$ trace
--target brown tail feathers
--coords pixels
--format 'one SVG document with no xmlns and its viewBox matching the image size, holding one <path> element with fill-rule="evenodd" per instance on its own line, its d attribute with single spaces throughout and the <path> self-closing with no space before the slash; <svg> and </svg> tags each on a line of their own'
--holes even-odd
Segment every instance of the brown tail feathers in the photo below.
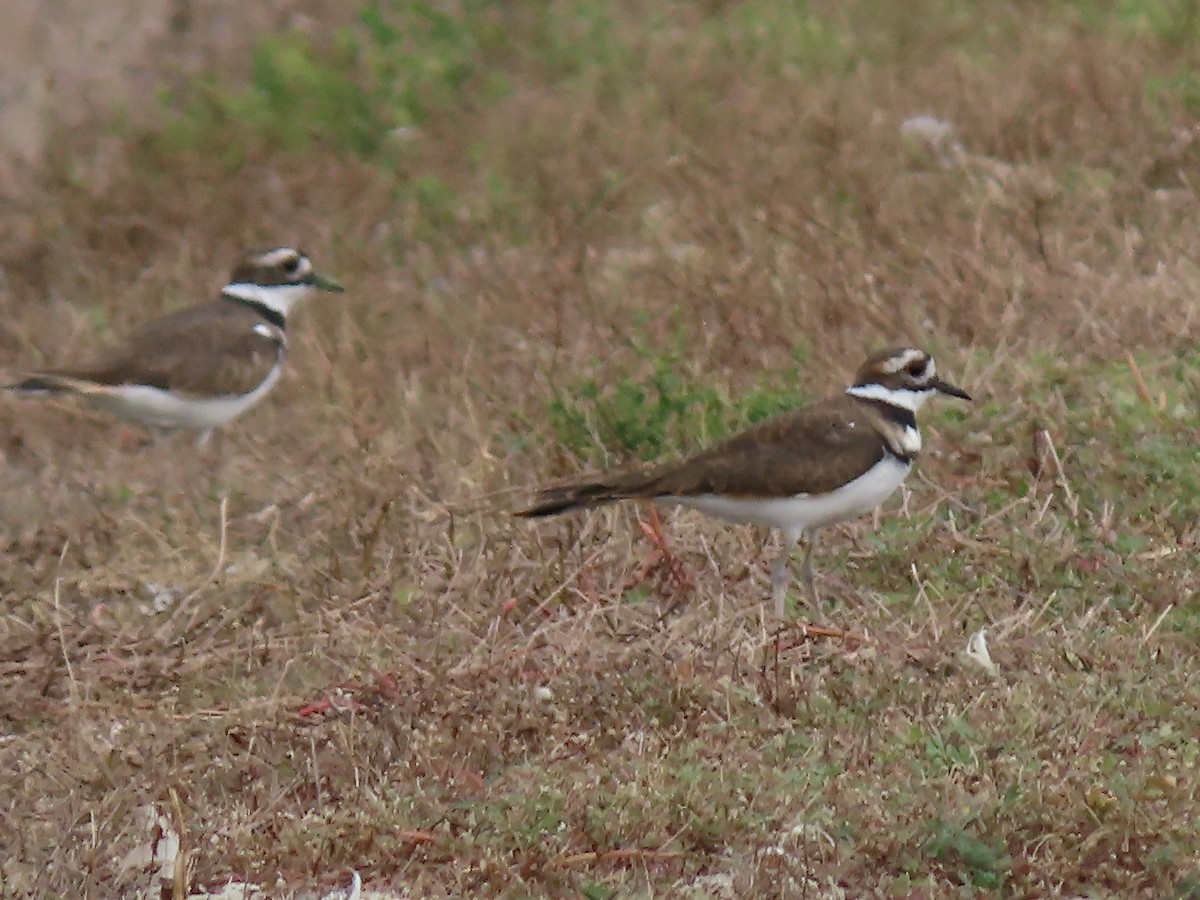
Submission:
<svg viewBox="0 0 1200 900">
<path fill-rule="evenodd" d="M 6 389 L 21 392 L 54 393 L 71 392 L 76 389 L 70 381 L 50 374 L 32 375 L 20 381 L 6 386 Z"/>
<path fill-rule="evenodd" d="M 548 487 L 539 491 L 533 506 L 515 512 L 516 516 L 530 518 L 551 516 L 577 509 L 589 508 L 620 500 L 654 496 L 653 479 L 645 471 L 603 476 L 600 480 L 581 482 L 565 485 Z"/>
</svg>

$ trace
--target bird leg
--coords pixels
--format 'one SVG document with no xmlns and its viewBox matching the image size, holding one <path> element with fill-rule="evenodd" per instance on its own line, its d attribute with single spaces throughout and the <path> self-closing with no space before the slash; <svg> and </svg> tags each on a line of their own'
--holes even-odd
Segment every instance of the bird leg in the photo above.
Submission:
<svg viewBox="0 0 1200 900">
<path fill-rule="evenodd" d="M 786 597 L 790 579 L 789 566 L 792 549 L 803 533 L 797 530 L 784 530 L 782 534 L 781 549 L 779 555 L 771 562 L 770 573 L 773 599 L 776 617 L 781 620 L 786 618 Z"/>
<path fill-rule="evenodd" d="M 776 618 L 783 620 L 786 616 L 786 597 L 789 580 L 788 564 L 790 557 L 790 545 L 786 545 L 779 555 L 772 562 L 770 568 L 770 575 Z"/>
<path fill-rule="evenodd" d="M 770 568 L 772 591 L 776 616 L 781 619 L 786 618 L 786 596 L 790 578 L 788 570 L 792 546 L 803 536 L 805 540 L 805 551 L 801 573 L 801 579 L 815 609 L 819 602 L 812 564 L 812 557 L 817 533 L 816 528 L 806 532 L 784 532 L 781 552 L 772 563 Z"/>
<path fill-rule="evenodd" d="M 815 581 L 812 563 L 812 556 L 818 532 L 814 529 L 808 532 L 806 536 L 806 548 L 802 568 L 802 578 L 815 608 L 819 603 L 819 598 L 815 585 Z"/>
</svg>

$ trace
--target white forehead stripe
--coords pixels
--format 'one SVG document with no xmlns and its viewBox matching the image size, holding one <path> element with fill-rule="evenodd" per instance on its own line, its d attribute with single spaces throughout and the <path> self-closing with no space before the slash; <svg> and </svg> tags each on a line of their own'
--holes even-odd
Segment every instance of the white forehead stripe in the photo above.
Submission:
<svg viewBox="0 0 1200 900">
<path fill-rule="evenodd" d="M 888 374 L 894 374 L 904 369 L 912 363 L 920 359 L 923 355 L 921 351 L 909 348 L 898 354 L 891 357 L 882 364 L 881 369 Z"/>
<path fill-rule="evenodd" d="M 882 364 L 881 369 L 888 374 L 894 374 L 906 368 L 912 363 L 926 357 L 923 351 L 911 348 L 905 350 L 899 354 L 890 358 Z"/>
<path fill-rule="evenodd" d="M 308 259 L 293 248 L 281 247 L 262 254 L 258 258 L 262 265 L 274 267 L 281 265 L 289 259 L 294 258 L 299 260 L 301 267 Z"/>
</svg>

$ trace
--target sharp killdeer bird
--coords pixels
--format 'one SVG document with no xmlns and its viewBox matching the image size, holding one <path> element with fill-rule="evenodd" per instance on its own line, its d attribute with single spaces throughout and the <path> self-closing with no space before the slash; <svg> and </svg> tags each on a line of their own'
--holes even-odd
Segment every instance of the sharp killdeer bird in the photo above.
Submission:
<svg viewBox="0 0 1200 900">
<path fill-rule="evenodd" d="M 314 291 L 342 292 L 343 287 L 317 273 L 307 255 L 290 247 L 248 252 L 237 265 L 217 300 L 176 311 L 141 326 L 123 342 L 86 364 L 32 373 L 9 389 L 29 393 L 63 393 L 79 395 L 94 406 L 124 419 L 162 429 L 185 428 L 199 431 L 197 444 L 204 444 L 213 428 L 227 423 L 260 401 L 277 384 L 287 353 L 286 318 L 293 305 Z"/>
<path fill-rule="evenodd" d="M 851 386 L 840 396 L 763 421 L 709 449 L 682 460 L 639 471 L 610 473 L 591 479 L 541 489 L 534 505 L 517 513 L 521 517 L 541 517 L 626 499 L 644 499 L 689 507 L 725 520 L 771 527 L 782 531 L 783 551 L 770 568 L 776 615 L 784 617 L 790 550 L 803 536 L 807 542 L 802 574 L 812 599 L 816 599 L 811 560 L 814 539 L 822 527 L 858 516 L 874 509 L 896 490 L 908 474 L 923 444 L 914 414 L 935 392 L 969 400 L 967 392 L 938 378 L 934 359 L 918 348 L 892 348 L 871 355 L 860 367 Z"/>
</svg>

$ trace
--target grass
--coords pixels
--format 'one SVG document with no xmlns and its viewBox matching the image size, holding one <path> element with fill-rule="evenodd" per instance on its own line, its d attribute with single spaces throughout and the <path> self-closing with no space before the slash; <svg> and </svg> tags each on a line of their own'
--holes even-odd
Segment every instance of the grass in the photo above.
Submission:
<svg viewBox="0 0 1200 900">
<path fill-rule="evenodd" d="M 6 369 L 65 359 L 216 286 L 244 245 L 295 240 L 349 291 L 299 310 L 289 374 L 268 401 L 199 452 L 184 439 L 163 444 L 67 404 L 0 403 L 0 823 L 12 838 L 0 864 L 0 895 L 147 895 L 163 886 L 119 861 L 151 838 L 138 811 L 151 805 L 180 835 L 188 890 L 247 879 L 283 896 L 347 886 L 353 868 L 371 889 L 415 896 L 1197 896 L 1198 732 L 1200 331 L 1189 73 L 1200 70 L 1189 3 L 1068 4 L 848 3 L 703 5 L 666 9 L 576 1 L 559 4 L 364 4 L 358 17 L 261 35 L 251 60 L 215 43 L 213 72 L 141 119 L 97 109 L 87 129 L 63 131 L 3 216 L 0 360 Z M 671 547 L 694 577 L 691 592 L 652 566 L 631 509 L 612 508 L 534 526 L 508 517 L 530 486 L 589 467 L 691 451 L 762 415 L 840 389 L 868 348 L 907 341 L 925 346 L 977 402 L 922 410 L 926 451 L 907 491 L 877 515 L 823 534 L 815 562 L 826 604 L 798 617 L 869 639 L 775 638 L 761 615 L 768 591 L 763 536 L 681 512 L 664 517 Z M 900 145 L 899 124 L 918 113 L 951 120 L 966 153 L 960 167 L 914 166 Z M 964 653 L 983 628 L 995 672 Z"/>
<path fill-rule="evenodd" d="M 716 385 L 705 385 L 699 372 L 689 372 L 687 339 L 675 335 L 668 347 L 654 348 L 633 338 L 626 344 L 635 361 L 650 371 L 618 375 L 610 358 L 608 366 L 594 359 L 591 366 L 603 374 L 578 376 L 556 391 L 547 411 L 552 428 L 550 440 L 584 459 L 609 449 L 621 457 L 655 459 L 686 450 L 686 442 L 711 443 L 753 423 L 804 403 L 798 391 L 788 387 L 757 386 L 733 400 Z M 804 355 L 797 353 L 799 363 Z"/>
</svg>

